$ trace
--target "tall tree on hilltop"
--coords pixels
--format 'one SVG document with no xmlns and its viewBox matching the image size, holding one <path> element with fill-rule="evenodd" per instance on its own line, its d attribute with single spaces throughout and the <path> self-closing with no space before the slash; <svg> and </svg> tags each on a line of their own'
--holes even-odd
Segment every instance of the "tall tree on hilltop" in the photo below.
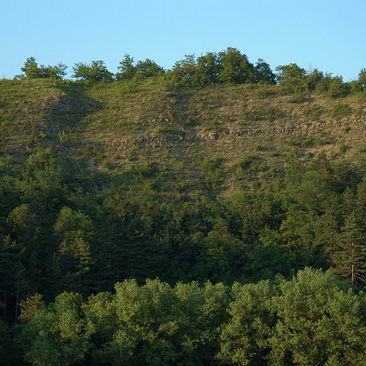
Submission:
<svg viewBox="0 0 366 366">
<path fill-rule="evenodd" d="M 199 73 L 204 75 L 207 79 L 208 82 L 213 83 L 218 82 L 218 79 L 221 68 L 221 64 L 217 54 L 215 53 L 210 52 L 205 55 L 200 56 L 197 60 L 197 65 Z"/>
<path fill-rule="evenodd" d="M 295 63 L 290 63 L 292 64 L 278 66 L 276 69 L 277 75 L 277 79 L 282 87 L 287 90 L 291 92 L 295 92 L 304 91 L 305 87 L 305 81 L 306 71 Z"/>
<path fill-rule="evenodd" d="M 235 48 L 228 47 L 226 51 L 219 53 L 219 59 L 222 66 L 219 76 L 220 81 L 225 82 L 238 84 L 241 83 L 253 82 L 254 76 L 254 66 L 249 61 L 247 56 Z"/>
<path fill-rule="evenodd" d="M 271 69 L 269 64 L 267 63 L 262 59 L 258 59 L 258 60 L 255 66 L 255 82 L 257 83 L 259 82 L 271 84 L 276 84 L 276 77 L 272 70 Z"/>
<path fill-rule="evenodd" d="M 132 57 L 128 54 L 126 54 L 123 59 L 120 63 L 118 67 L 119 72 L 115 75 L 118 80 L 127 80 L 131 79 L 136 75 L 137 69 L 135 65 L 134 64 L 135 62 L 133 57 Z"/>
<path fill-rule="evenodd" d="M 37 63 L 34 57 L 29 57 L 24 64 L 24 65 L 21 69 L 25 74 L 27 78 L 40 78 L 42 74 L 41 69 L 39 68 Z"/>
</svg>

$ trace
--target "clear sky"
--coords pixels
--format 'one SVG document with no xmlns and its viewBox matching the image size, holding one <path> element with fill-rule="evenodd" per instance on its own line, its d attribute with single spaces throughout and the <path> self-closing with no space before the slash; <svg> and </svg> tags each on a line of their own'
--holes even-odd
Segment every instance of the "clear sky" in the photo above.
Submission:
<svg viewBox="0 0 366 366">
<path fill-rule="evenodd" d="M 366 0 L 202 0 L 102 0 L 0 0 L 0 77 L 11 78 L 18 73 L 27 58 L 33 56 L 39 64 L 52 65 L 62 62 L 69 66 L 69 73 L 76 62 L 90 62 L 94 60 L 104 60 L 110 71 L 116 72 L 118 64 L 127 52 L 137 60 L 149 58 L 166 68 L 171 68 L 176 61 L 183 59 L 186 54 L 202 54 L 221 51 L 229 47 L 236 47 L 254 63 L 261 57 L 273 68 L 295 62 L 304 69 L 315 68 L 337 75 L 342 75 L 345 81 L 357 78 L 360 69 L 366 67 L 366 49 L 365 45 L 366 27 Z"/>
</svg>

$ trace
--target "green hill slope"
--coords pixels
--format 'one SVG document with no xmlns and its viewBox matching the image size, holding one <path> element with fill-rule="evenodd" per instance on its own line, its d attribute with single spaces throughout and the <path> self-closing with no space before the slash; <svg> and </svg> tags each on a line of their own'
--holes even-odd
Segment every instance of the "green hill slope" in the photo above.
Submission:
<svg viewBox="0 0 366 366">
<path fill-rule="evenodd" d="M 5 154 L 27 154 L 37 146 L 51 146 L 54 150 L 66 153 L 78 160 L 86 162 L 88 167 L 110 175 L 117 175 L 124 169 L 140 163 L 157 164 L 162 168 L 192 174 L 197 170 L 202 170 L 204 165 L 214 165 L 223 169 L 222 185 L 226 188 L 234 188 L 233 180 L 241 171 L 240 167 L 256 162 L 258 177 L 268 168 L 282 168 L 285 155 L 296 147 L 300 150 L 304 159 L 309 160 L 323 151 L 334 159 L 355 158 L 363 160 L 363 140 L 366 123 L 366 99 L 363 94 L 340 99 L 333 99 L 326 96 L 313 94 L 297 96 L 281 95 L 281 90 L 276 86 L 247 85 L 229 86 L 222 85 L 200 89 L 171 89 L 152 84 L 112 83 L 89 84 L 85 83 L 59 82 L 55 84 L 40 80 L 4 81 L 0 84 L 0 115 L 1 126 L 0 149 Z"/>
</svg>

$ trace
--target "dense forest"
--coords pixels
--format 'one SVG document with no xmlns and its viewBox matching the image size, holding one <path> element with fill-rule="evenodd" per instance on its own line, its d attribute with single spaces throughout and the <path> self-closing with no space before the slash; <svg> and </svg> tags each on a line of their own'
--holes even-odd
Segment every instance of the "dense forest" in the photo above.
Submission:
<svg viewBox="0 0 366 366">
<path fill-rule="evenodd" d="M 239 50 L 232 48 L 196 57 L 190 55 L 167 71 L 150 59 L 136 62 L 127 54 L 113 75 L 102 61 L 74 64 L 72 79 L 65 79 L 67 65 L 43 66 L 30 56 L 22 68 L 23 74 L 0 82 L 0 365 L 366 365 L 366 298 L 363 291 L 366 283 L 366 150 L 363 144 L 366 130 L 366 69 L 361 70 L 357 79 L 350 82 L 315 69 L 307 71 L 295 64 L 279 66 L 274 71 L 262 58 L 254 65 Z"/>
</svg>

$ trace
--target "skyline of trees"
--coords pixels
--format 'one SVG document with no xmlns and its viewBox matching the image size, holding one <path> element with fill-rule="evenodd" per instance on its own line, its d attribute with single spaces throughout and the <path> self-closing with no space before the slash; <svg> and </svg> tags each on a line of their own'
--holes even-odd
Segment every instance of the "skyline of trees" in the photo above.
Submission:
<svg viewBox="0 0 366 366">
<path fill-rule="evenodd" d="M 357 78 L 349 82 L 344 82 L 342 76 L 338 75 L 334 76 L 330 73 L 321 71 L 316 68 L 308 71 L 294 63 L 277 66 L 273 72 L 270 65 L 261 58 L 254 64 L 249 61 L 247 56 L 235 48 L 229 47 L 223 52 L 208 52 L 197 57 L 193 54 L 186 55 L 184 59 L 178 61 L 169 69 L 164 68 L 151 59 L 140 60 L 136 62 L 132 56 L 126 54 L 117 67 L 118 71 L 115 74 L 109 71 L 103 60 L 95 60 L 90 63 L 79 62 L 73 65 L 71 77 L 76 79 L 94 81 L 134 80 L 139 81 L 150 78 L 159 78 L 170 82 L 178 86 L 192 86 L 196 87 L 218 83 L 231 83 L 235 84 L 250 83 L 257 83 L 278 84 L 292 92 L 305 91 L 328 91 L 332 97 L 341 97 L 346 95 L 350 92 L 363 91 L 366 83 L 366 73 L 365 68 L 361 69 Z M 27 78 L 40 78 L 63 79 L 67 74 L 67 66 L 62 63 L 54 66 L 38 66 L 34 57 L 29 57 L 21 69 Z"/>
</svg>

